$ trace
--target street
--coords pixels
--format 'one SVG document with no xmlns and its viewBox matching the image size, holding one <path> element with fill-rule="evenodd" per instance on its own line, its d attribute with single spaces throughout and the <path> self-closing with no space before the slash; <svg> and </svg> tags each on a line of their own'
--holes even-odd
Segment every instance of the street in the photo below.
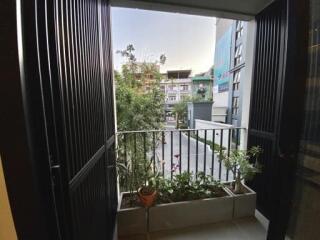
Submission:
<svg viewBox="0 0 320 240">
<path fill-rule="evenodd" d="M 181 172 L 187 171 L 188 167 L 188 139 L 187 134 L 181 133 L 181 154 L 179 157 L 179 132 L 173 132 L 172 137 L 172 155 L 173 163 L 171 167 L 171 132 L 165 132 L 165 138 L 166 144 L 164 144 L 164 159 L 162 159 L 162 143 L 158 144 L 156 151 L 156 157 L 158 164 L 158 169 L 162 171 L 161 165 L 162 161 L 164 162 L 165 174 L 166 177 L 170 177 L 171 173 L 175 174 L 179 173 L 179 162 L 181 157 Z M 196 152 L 196 140 L 190 136 L 190 172 L 196 173 L 196 163 L 198 163 L 197 172 L 204 171 L 209 175 L 211 175 L 212 163 L 213 163 L 214 172 L 213 173 L 215 179 L 219 179 L 219 174 L 220 162 L 218 157 L 216 153 L 212 154 L 211 148 L 207 144 L 206 149 L 206 158 L 204 159 L 205 146 L 203 142 L 198 141 L 198 154 Z M 227 171 L 222 162 L 221 164 L 221 180 L 224 181 L 226 180 Z M 170 125 L 166 125 L 166 130 L 175 130 L 174 126 Z M 230 170 L 228 179 L 231 180 L 233 179 L 233 175 Z M 206 162 L 206 166 L 204 170 L 204 162 Z M 198 161 L 197 160 L 197 156 L 198 155 Z"/>
</svg>

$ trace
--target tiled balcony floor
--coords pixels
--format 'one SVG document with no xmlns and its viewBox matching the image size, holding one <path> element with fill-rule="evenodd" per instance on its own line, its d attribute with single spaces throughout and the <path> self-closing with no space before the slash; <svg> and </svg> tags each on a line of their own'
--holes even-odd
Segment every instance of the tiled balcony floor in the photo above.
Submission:
<svg viewBox="0 0 320 240">
<path fill-rule="evenodd" d="M 198 226 L 182 229 L 152 233 L 148 236 L 136 236 L 128 238 L 121 238 L 118 240 L 265 240 L 267 235 L 266 224 L 262 224 L 261 220 L 258 220 L 259 216 L 258 218 L 254 217 L 249 217 L 226 222 L 217 223 L 213 224 Z"/>
</svg>

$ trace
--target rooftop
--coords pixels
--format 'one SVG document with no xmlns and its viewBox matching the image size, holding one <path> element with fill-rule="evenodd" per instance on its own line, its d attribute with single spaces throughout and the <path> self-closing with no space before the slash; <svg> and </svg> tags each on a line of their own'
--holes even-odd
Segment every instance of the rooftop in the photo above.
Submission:
<svg viewBox="0 0 320 240">
<path fill-rule="evenodd" d="M 194 76 L 196 77 L 192 77 L 192 81 L 212 81 L 212 78 L 209 76 Z"/>
<path fill-rule="evenodd" d="M 188 78 L 190 76 L 191 72 L 191 70 L 169 70 L 168 72 L 167 70 L 167 75 L 168 79 L 177 78 L 175 79 L 184 78 Z"/>
</svg>

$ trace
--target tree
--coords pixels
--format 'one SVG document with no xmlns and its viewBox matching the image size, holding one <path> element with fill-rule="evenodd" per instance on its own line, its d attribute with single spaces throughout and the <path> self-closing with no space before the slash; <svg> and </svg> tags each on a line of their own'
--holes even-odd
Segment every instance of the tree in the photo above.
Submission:
<svg viewBox="0 0 320 240">
<path fill-rule="evenodd" d="M 176 115 L 176 128 L 179 129 L 180 127 L 180 122 L 181 120 L 184 124 L 187 116 L 187 103 L 191 100 L 187 99 L 183 99 L 185 100 L 182 100 L 176 104 L 174 105 L 172 113 Z"/>
<path fill-rule="evenodd" d="M 161 75 L 159 71 L 159 64 L 165 64 L 166 58 L 164 54 L 161 55 L 159 61 L 138 63 L 134 54 L 135 48 L 131 43 L 126 49 L 117 51 L 122 56 L 126 59 L 126 64 L 123 65 L 121 72 L 115 72 L 116 94 L 117 125 L 118 131 L 127 131 L 146 130 L 159 129 L 163 128 L 164 114 L 164 95 L 160 88 Z M 145 132 L 141 134 L 118 134 L 119 145 L 118 152 L 118 168 L 120 187 L 124 191 L 135 189 L 143 183 L 141 176 L 145 175 L 147 153 L 153 145 L 153 134 Z M 159 138 L 158 134 L 155 134 L 156 142 Z M 148 91 L 144 88 L 148 84 Z M 149 161 L 154 164 L 156 161 Z"/>
<path fill-rule="evenodd" d="M 122 73 L 117 72 L 115 73 L 116 87 L 116 97 L 117 117 L 118 131 L 142 130 L 159 129 L 163 127 L 164 111 L 164 95 L 160 89 L 161 75 L 159 71 L 158 64 L 164 64 L 166 59 L 164 54 L 161 55 L 159 61 L 138 63 L 134 54 L 135 49 L 133 45 L 129 44 L 126 49 L 116 51 L 126 58 L 127 63 L 122 66 Z M 143 91 L 141 87 L 146 84 L 145 80 L 150 77 L 151 76 L 153 81 L 148 83 L 149 91 Z"/>
</svg>

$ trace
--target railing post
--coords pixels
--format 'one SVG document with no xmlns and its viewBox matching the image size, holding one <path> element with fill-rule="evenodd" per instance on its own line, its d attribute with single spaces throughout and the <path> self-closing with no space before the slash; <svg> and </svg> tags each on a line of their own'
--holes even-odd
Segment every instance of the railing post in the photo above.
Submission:
<svg viewBox="0 0 320 240">
<path fill-rule="evenodd" d="M 171 130 L 170 134 L 171 132 L 171 180 L 173 177 L 173 169 L 174 171 L 173 164 L 173 131 Z"/>
<path fill-rule="evenodd" d="M 165 134 L 163 130 L 162 133 L 162 174 L 164 178 L 165 171 L 164 167 L 165 168 L 164 149 L 165 138 Z"/>
<path fill-rule="evenodd" d="M 181 158 L 182 160 L 181 152 L 182 154 L 181 147 L 182 149 L 181 140 L 181 130 L 179 130 L 179 172 L 181 175 Z"/>
<path fill-rule="evenodd" d="M 190 172 L 190 129 L 188 132 L 188 165 L 187 168 L 189 174 Z"/>
<path fill-rule="evenodd" d="M 241 129 L 236 129 L 236 144 L 235 149 L 238 150 L 238 146 L 239 134 L 239 130 Z M 233 177 L 235 181 L 236 177 L 236 167 L 234 167 L 234 173 L 235 173 Z"/>
<path fill-rule="evenodd" d="M 146 161 L 147 163 L 147 158 L 146 154 L 147 156 L 146 147 L 146 132 L 144 132 L 143 135 L 143 139 L 144 153 L 144 167 L 146 172 L 147 170 L 147 166 Z M 147 179 L 145 179 L 145 184 L 147 181 Z"/>
<path fill-rule="evenodd" d="M 204 172 L 206 175 L 206 155 L 207 141 L 207 130 L 205 130 L 204 137 Z"/>
<path fill-rule="evenodd" d="M 231 129 L 229 129 L 228 132 L 228 146 L 227 155 L 229 158 L 230 154 L 231 140 Z M 226 175 L 226 181 L 228 181 L 229 177 L 229 171 L 227 168 Z"/>
<path fill-rule="evenodd" d="M 124 143 L 124 154 L 125 162 L 126 172 L 128 167 L 127 152 L 127 134 L 125 133 L 123 134 L 124 140 L 123 139 Z M 126 173 L 125 178 L 125 191 L 129 190 L 128 189 L 128 177 Z"/>
<path fill-rule="evenodd" d="M 223 146 L 223 129 L 221 129 L 220 132 L 220 150 L 219 165 L 219 180 L 221 180 L 222 162 L 222 159 L 221 159 L 223 148 L 222 150 Z"/>
<path fill-rule="evenodd" d="M 197 179 L 198 167 L 198 145 L 199 139 L 198 141 L 199 135 L 198 130 L 196 130 L 196 177 Z"/>
<path fill-rule="evenodd" d="M 155 136 L 155 132 L 153 132 L 153 171 L 155 175 L 155 171 L 156 159 L 156 152 L 155 147 L 156 149 Z"/>
<path fill-rule="evenodd" d="M 214 176 L 214 167 L 215 151 L 215 131 L 213 128 L 212 133 L 212 144 L 213 142 L 212 151 L 212 162 L 211 167 L 212 165 L 211 170 L 211 175 Z"/>
</svg>

